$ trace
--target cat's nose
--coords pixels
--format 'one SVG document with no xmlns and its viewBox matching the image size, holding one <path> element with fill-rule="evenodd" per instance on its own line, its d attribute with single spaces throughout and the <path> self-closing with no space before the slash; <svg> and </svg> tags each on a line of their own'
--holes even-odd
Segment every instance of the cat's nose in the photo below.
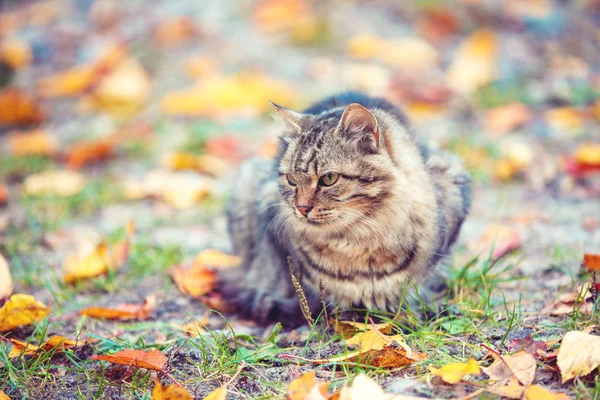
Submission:
<svg viewBox="0 0 600 400">
<path fill-rule="evenodd" d="M 312 208 L 312 206 L 304 205 L 297 205 L 296 207 L 300 213 L 304 216 L 308 216 L 307 215 L 310 211 Z"/>
</svg>

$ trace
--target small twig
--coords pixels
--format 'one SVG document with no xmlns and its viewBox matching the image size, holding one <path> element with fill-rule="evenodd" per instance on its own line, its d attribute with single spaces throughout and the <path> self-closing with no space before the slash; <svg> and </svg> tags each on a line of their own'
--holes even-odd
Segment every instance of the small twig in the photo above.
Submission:
<svg viewBox="0 0 600 400">
<path fill-rule="evenodd" d="M 330 326 L 326 303 L 325 298 L 325 293 L 324 286 L 322 278 L 319 278 L 319 290 L 321 303 L 323 310 L 323 314 L 325 321 L 325 330 L 328 331 L 330 330 Z"/>
<path fill-rule="evenodd" d="M 180 387 L 183 387 L 169 372 L 165 371 L 161 371 L 165 376 L 172 380 L 174 384 Z"/>
<path fill-rule="evenodd" d="M 227 386 L 238 377 L 238 376 L 245 367 L 245 362 L 243 359 L 236 372 L 230 379 L 226 384 Z"/>
<path fill-rule="evenodd" d="M 291 257 L 287 257 L 288 264 L 290 269 L 291 278 L 295 289 L 300 301 L 300 304 L 303 315 L 311 328 L 315 327 L 314 326 L 314 321 L 312 317 L 310 308 L 309 307 L 307 299 L 301 285 L 295 275 L 295 270 L 294 265 L 291 259 Z"/>
</svg>

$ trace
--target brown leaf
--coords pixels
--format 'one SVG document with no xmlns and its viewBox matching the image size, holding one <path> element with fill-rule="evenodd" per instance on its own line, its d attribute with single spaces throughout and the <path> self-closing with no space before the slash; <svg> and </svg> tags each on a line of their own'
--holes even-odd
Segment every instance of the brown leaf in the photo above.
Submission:
<svg viewBox="0 0 600 400">
<path fill-rule="evenodd" d="M 557 359 L 557 364 L 560 369 L 563 383 L 576 377 L 585 376 L 600 366 L 600 336 L 595 336 L 587 333 L 575 331 L 571 331 L 566 333 L 561 345 Z"/>
<path fill-rule="evenodd" d="M 81 346 L 85 343 L 67 339 L 62 336 L 51 336 L 47 341 L 42 343 L 38 346 L 30 343 L 26 343 L 15 339 L 9 339 L 13 346 L 7 357 L 12 358 L 24 355 L 32 355 L 42 351 L 48 351 L 52 350 L 61 351 L 72 348 Z"/>
<path fill-rule="evenodd" d="M 546 343 L 542 341 L 532 339 L 531 335 L 527 335 L 521 338 L 516 338 L 510 339 L 506 347 L 511 353 L 516 351 L 523 350 L 535 357 L 539 356 L 538 350 L 544 352 L 544 353 L 548 351 L 548 347 Z"/>
<path fill-rule="evenodd" d="M 185 388 L 172 384 L 168 386 L 162 386 L 159 380 L 155 378 L 155 386 L 152 392 L 152 400 L 193 400 L 193 398 Z"/>
<path fill-rule="evenodd" d="M 490 351 L 490 353 L 494 359 L 494 363 L 488 367 L 482 368 L 483 372 L 489 376 L 490 380 L 498 382 L 501 385 L 515 385 L 520 384 L 526 386 L 530 385 L 534 380 L 536 369 L 536 362 L 534 357 L 525 351 L 521 351 L 513 355 L 508 355 L 502 356 Z"/>
<path fill-rule="evenodd" d="M 593 308 L 593 301 L 591 292 L 583 286 L 579 286 L 572 292 L 561 295 L 556 301 L 553 301 L 545 306 L 540 312 L 541 314 L 558 315 L 562 315 L 569 314 L 576 310 L 581 313 L 590 313 Z"/>
<path fill-rule="evenodd" d="M 0 254 L 0 301 L 8 297 L 12 294 L 13 290 L 13 284 L 9 266 L 8 263 L 2 254 Z"/>
<path fill-rule="evenodd" d="M 44 119 L 44 115 L 39 105 L 35 99 L 28 94 L 18 89 L 7 87 L 0 91 L 0 125 L 17 125 L 40 124 Z"/>
<path fill-rule="evenodd" d="M 22 294 L 14 294 L 8 299 L 0 309 L 0 332 L 10 331 L 21 326 L 35 323 L 40 321 L 50 313 L 50 309 L 40 302 L 35 300 L 33 296 Z"/>
<path fill-rule="evenodd" d="M 210 292 L 216 287 L 216 272 L 198 263 L 194 263 L 191 267 L 185 268 L 182 266 L 175 266 L 172 275 L 179 289 L 184 293 L 197 298 Z"/>
<path fill-rule="evenodd" d="M 290 385 L 288 389 L 288 400 L 305 400 L 310 392 L 315 388 L 323 397 L 324 400 L 326 397 L 328 386 L 326 382 L 320 382 L 316 381 L 315 376 L 315 371 L 309 371 L 298 378 L 293 380 Z"/>
<path fill-rule="evenodd" d="M 595 254 L 585 253 L 584 256 L 584 264 L 586 267 L 590 272 L 600 270 L 600 254 Z"/>
<path fill-rule="evenodd" d="M 128 303 L 121 304 L 115 308 L 95 307 L 89 307 L 80 311 L 79 314 L 94 318 L 113 320 L 145 320 L 149 318 L 156 305 L 156 295 L 151 295 L 146 297 L 141 305 Z"/>
<path fill-rule="evenodd" d="M 167 361 L 167 359 L 163 353 L 158 350 L 144 351 L 146 350 L 123 350 L 110 355 L 92 355 L 89 359 L 96 360 L 101 360 L 116 364 L 129 365 L 138 368 L 144 368 L 159 371 L 163 371 Z"/>
<path fill-rule="evenodd" d="M 8 138 L 10 151 L 13 155 L 18 156 L 37 155 L 50 156 L 56 153 L 58 148 L 58 142 L 56 138 L 47 131 L 42 129 L 36 129 L 36 130 L 20 132 L 12 132 Z"/>
<path fill-rule="evenodd" d="M 206 332 L 205 328 L 208 322 L 207 320 L 199 321 L 193 320 L 186 323 L 179 327 L 183 333 L 191 337 L 197 337 Z"/>
<path fill-rule="evenodd" d="M 113 152 L 113 141 L 106 139 L 101 139 L 99 140 L 83 142 L 74 145 L 66 154 L 66 163 L 68 167 L 78 169 L 86 165 L 104 160 L 111 156 Z"/>
</svg>

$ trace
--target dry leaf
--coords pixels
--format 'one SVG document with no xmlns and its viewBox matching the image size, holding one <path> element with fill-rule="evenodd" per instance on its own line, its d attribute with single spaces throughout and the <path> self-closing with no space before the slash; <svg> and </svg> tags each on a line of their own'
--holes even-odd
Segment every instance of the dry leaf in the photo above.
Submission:
<svg viewBox="0 0 600 400">
<path fill-rule="evenodd" d="M 289 31 L 308 21 L 314 20 L 314 16 L 309 3 L 305 0 L 260 0 L 256 5 L 253 11 L 253 19 L 264 33 L 270 34 L 283 31 Z"/>
<path fill-rule="evenodd" d="M 246 73 L 241 75 L 225 77 L 214 76 L 210 79 L 199 82 L 195 87 L 186 90 L 167 93 L 162 100 L 162 109 L 167 115 L 190 116 L 212 116 L 233 113 L 250 112 L 254 114 L 269 111 L 269 99 L 282 104 L 290 104 L 292 100 L 292 91 L 288 84 L 282 81 L 274 80 L 259 74 Z"/>
<path fill-rule="evenodd" d="M 80 193 L 84 188 L 86 184 L 86 179 L 84 175 L 73 171 L 63 170 L 57 170 L 55 171 L 46 171 L 28 176 L 23 183 L 23 191 L 25 195 L 36 195 L 40 196 L 49 195 L 57 195 L 63 197 L 71 196 Z"/>
<path fill-rule="evenodd" d="M 9 339 L 13 346 L 8 356 L 10 358 L 26 355 L 31 355 L 41 351 L 49 351 L 54 350 L 59 351 L 63 351 L 67 349 L 77 347 L 83 345 L 83 343 L 67 339 L 62 336 L 52 336 L 47 340 L 39 345 L 34 345 L 30 343 L 26 343 L 15 339 Z"/>
<path fill-rule="evenodd" d="M 588 253 L 584 254 L 584 264 L 586 267 L 590 272 L 600 270 L 600 254 L 593 254 Z"/>
<path fill-rule="evenodd" d="M 517 399 L 521 400 L 526 389 L 524 386 L 516 385 L 508 385 L 506 386 L 490 386 L 486 387 L 486 391 L 493 394 L 511 399 Z"/>
<path fill-rule="evenodd" d="M 10 331 L 23 325 L 28 325 L 40 321 L 50 313 L 50 309 L 40 302 L 35 300 L 33 296 L 22 294 L 14 294 L 8 299 L 0 309 L 0 332 Z"/>
<path fill-rule="evenodd" d="M 383 334 L 390 334 L 392 330 L 393 324 L 388 322 L 386 323 L 375 324 L 350 321 L 336 321 L 338 322 L 332 320 L 331 322 L 334 326 L 335 331 L 341 335 L 345 339 L 352 337 L 357 334 L 357 333 L 375 329 L 376 330 Z"/>
<path fill-rule="evenodd" d="M 78 169 L 89 164 L 107 159 L 113 153 L 113 141 L 108 139 L 101 139 L 93 141 L 88 141 L 75 144 L 66 154 L 66 163 L 68 167 Z"/>
<path fill-rule="evenodd" d="M 89 359 L 96 360 L 101 360 L 116 364 L 129 365 L 138 368 L 144 368 L 159 371 L 163 371 L 167 361 L 167 359 L 163 353 L 158 350 L 144 351 L 146 350 L 123 350 L 110 355 L 92 355 Z"/>
<path fill-rule="evenodd" d="M 0 206 L 8 201 L 8 190 L 6 186 L 1 184 L 0 185 Z"/>
<path fill-rule="evenodd" d="M 486 111 L 485 120 L 486 127 L 489 131 L 501 134 L 509 132 L 525 124 L 530 119 L 530 111 L 523 103 L 511 103 L 503 106 L 492 108 Z"/>
<path fill-rule="evenodd" d="M 185 334 L 191 337 L 199 337 L 201 334 L 206 333 L 205 325 L 209 322 L 204 320 L 202 321 L 193 320 L 186 323 L 180 327 L 181 331 Z"/>
<path fill-rule="evenodd" d="M 108 252 L 107 244 L 105 242 L 101 242 L 89 253 L 82 256 L 80 255 L 72 255 L 67 257 L 63 262 L 64 280 L 67 283 L 72 283 L 76 281 L 96 277 L 106 273 L 110 270 L 114 270 Z"/>
<path fill-rule="evenodd" d="M 32 55 L 31 48 L 28 42 L 17 37 L 5 38 L 1 43 L 0 41 L 0 60 L 5 63 L 13 69 L 18 69 L 30 64 L 32 60 Z"/>
<path fill-rule="evenodd" d="M 193 398 L 185 388 L 172 384 L 168 386 L 162 386 L 159 380 L 155 378 L 155 386 L 152 392 L 152 400 L 193 400 Z"/>
<path fill-rule="evenodd" d="M 193 19 L 186 16 L 177 16 L 173 17 L 168 17 L 162 20 L 154 33 L 154 37 L 158 44 L 164 46 L 172 46 L 184 41 L 192 38 L 198 35 L 199 31 Z"/>
<path fill-rule="evenodd" d="M 13 284 L 9 266 L 8 263 L 1 253 L 0 256 L 0 301 L 6 298 L 12 294 L 13 290 Z"/>
<path fill-rule="evenodd" d="M 316 381 L 315 376 L 315 371 L 309 371 L 298 378 L 293 380 L 290 385 L 288 389 L 288 400 L 305 400 L 310 392 L 316 387 L 316 389 L 326 400 L 326 397 L 328 386 L 326 382 L 320 382 Z"/>
<path fill-rule="evenodd" d="M 525 390 L 524 400 L 570 400 L 569 396 L 563 393 L 555 393 L 547 390 L 540 386 L 536 385 L 531 385 Z"/>
<path fill-rule="evenodd" d="M 468 244 L 469 250 L 473 253 L 478 253 L 487 256 L 493 248 L 493 252 L 491 255 L 492 260 L 496 260 L 513 250 L 519 248 L 521 245 L 521 240 L 520 233 L 509 225 L 491 224 L 486 227 L 484 232 L 478 240 Z"/>
<path fill-rule="evenodd" d="M 497 44 L 497 40 L 496 36 L 493 32 L 486 30 L 479 30 L 464 40 L 458 48 L 448 69 L 446 77 L 446 82 L 449 88 L 461 94 L 468 94 L 472 93 L 482 86 L 487 84 L 496 79 L 497 73 L 497 64 L 496 60 Z"/>
<path fill-rule="evenodd" d="M 193 170 L 213 176 L 219 176 L 225 174 L 230 168 L 228 163 L 217 157 L 209 154 L 197 155 L 192 153 L 180 152 L 166 154 L 162 159 L 161 164 L 165 168 L 177 171 L 178 170 Z"/>
<path fill-rule="evenodd" d="M 353 57 L 361 59 L 368 59 L 375 58 L 380 52 L 382 42 L 381 38 L 375 35 L 368 33 L 361 33 L 352 37 L 347 44 L 347 50 Z"/>
<path fill-rule="evenodd" d="M 462 380 L 464 376 L 471 374 L 477 375 L 480 374 L 480 369 L 476 361 L 472 358 L 466 363 L 453 363 L 445 365 L 438 369 L 431 367 L 429 369 L 431 373 L 435 376 L 439 376 L 447 383 L 453 384 L 457 383 Z"/>
<path fill-rule="evenodd" d="M 1 390 L 0 391 L 0 400 L 10 400 L 12 399 Z"/>
<path fill-rule="evenodd" d="M 205 400 L 226 400 L 227 390 L 226 385 L 224 385 L 209 394 L 208 396 L 203 399 Z"/>
<path fill-rule="evenodd" d="M 145 320 L 149 318 L 156 305 L 156 295 L 150 295 L 145 298 L 142 304 L 123 303 L 115 308 L 95 307 L 89 307 L 80 311 L 79 314 L 94 318 L 113 320 Z"/>
<path fill-rule="evenodd" d="M 515 385 L 520 384 L 526 386 L 530 385 L 534 380 L 536 369 L 536 360 L 532 355 L 524 351 L 521 351 L 513 355 L 506 355 L 502 356 L 490 351 L 490 353 L 494 359 L 494 363 L 488 367 L 482 368 L 483 372 L 489 376 L 490 380 L 498 382 L 500 386 L 505 385 Z"/>
<path fill-rule="evenodd" d="M 543 308 L 539 313 L 553 315 L 563 315 L 572 313 L 576 310 L 581 313 L 590 313 L 593 308 L 593 301 L 591 292 L 586 288 L 584 291 L 584 286 L 579 286 L 572 292 L 561 295 L 557 300 L 550 303 Z"/>
<path fill-rule="evenodd" d="M 42 111 L 36 100 L 26 93 L 18 89 L 8 87 L 0 90 L 0 125 L 15 125 L 38 124 L 44 120 L 44 116 Z"/>
<path fill-rule="evenodd" d="M 560 369 L 563 383 L 576 377 L 585 376 L 600 366 L 600 336 L 596 336 L 582 332 L 572 331 L 566 333 L 558 353 L 557 364 Z"/>
<path fill-rule="evenodd" d="M 600 144 L 584 144 L 579 146 L 575 155 L 575 160 L 581 164 L 586 166 L 593 167 L 600 167 Z"/>
<path fill-rule="evenodd" d="M 385 400 L 385 395 L 383 390 L 378 383 L 363 374 L 359 374 L 353 381 L 351 386 L 345 386 L 340 393 L 339 400 L 361 400 L 365 399 L 374 400 Z"/>
<path fill-rule="evenodd" d="M 41 129 L 19 132 L 11 132 L 8 138 L 9 147 L 12 154 L 16 156 L 39 155 L 49 156 L 54 154 L 57 152 L 58 142 L 55 136 L 51 135 L 48 131 Z"/>
<path fill-rule="evenodd" d="M 529 334 L 521 338 L 516 338 L 510 339 L 506 347 L 511 352 L 523 350 L 534 356 L 539 356 L 538 351 L 546 352 L 548 351 L 548 347 L 546 343 L 542 341 L 536 340 L 534 341 L 532 337 Z"/>
<path fill-rule="evenodd" d="M 196 264 L 214 267 L 219 268 L 230 268 L 238 266 L 242 261 L 240 257 L 221 252 L 217 250 L 213 249 L 207 249 L 200 252 L 196 257 L 194 261 Z"/>
<path fill-rule="evenodd" d="M 172 273 L 173 278 L 180 290 L 184 293 L 197 298 L 210 292 L 216 287 L 216 272 L 198 263 L 194 263 L 191 267 L 187 268 L 176 265 Z"/>
</svg>

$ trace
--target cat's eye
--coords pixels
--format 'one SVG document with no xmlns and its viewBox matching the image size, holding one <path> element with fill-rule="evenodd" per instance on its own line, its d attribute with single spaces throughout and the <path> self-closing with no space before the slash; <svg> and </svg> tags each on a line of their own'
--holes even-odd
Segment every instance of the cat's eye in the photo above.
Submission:
<svg viewBox="0 0 600 400">
<path fill-rule="evenodd" d="M 330 186 L 336 183 L 339 177 L 339 173 L 329 172 L 321 177 L 320 179 L 320 183 L 325 186 Z"/>
<path fill-rule="evenodd" d="M 291 175 L 287 174 L 286 175 L 287 180 L 290 186 L 295 186 L 297 185 L 297 181 L 295 180 L 294 179 Z"/>
</svg>

